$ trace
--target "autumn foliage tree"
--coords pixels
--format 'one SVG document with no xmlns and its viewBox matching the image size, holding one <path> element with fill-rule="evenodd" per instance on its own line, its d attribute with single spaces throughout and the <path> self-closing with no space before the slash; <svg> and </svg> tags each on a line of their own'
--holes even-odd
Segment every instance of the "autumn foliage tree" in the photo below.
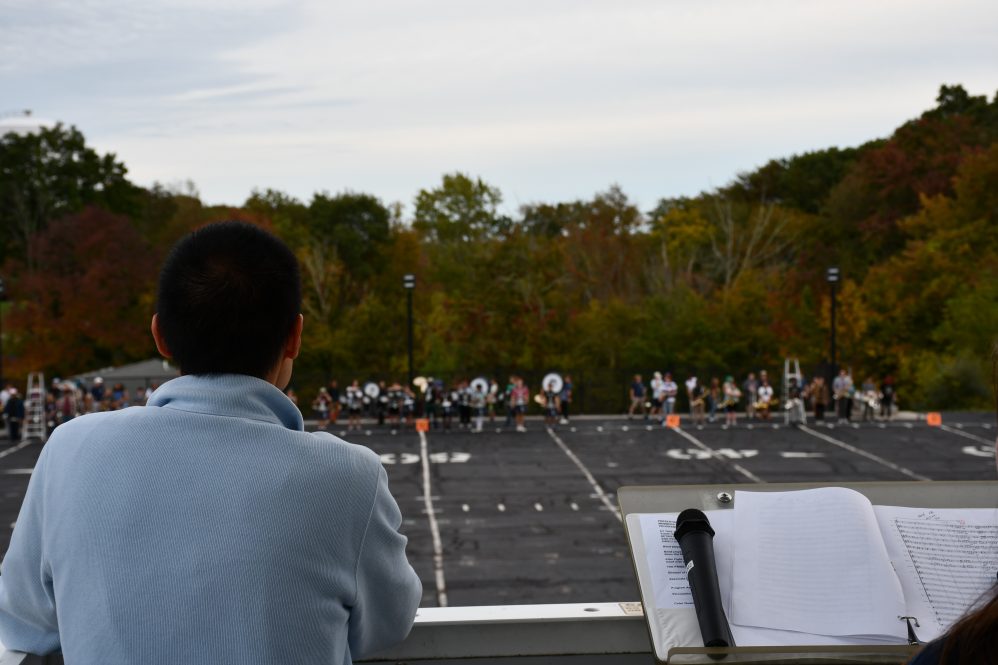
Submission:
<svg viewBox="0 0 998 665">
<path fill-rule="evenodd" d="M 825 268 L 840 266 L 839 359 L 858 376 L 896 377 L 902 407 L 987 407 L 990 356 L 998 328 L 998 100 L 970 94 L 960 86 L 942 86 L 935 106 L 886 136 L 855 147 L 834 147 L 771 160 L 723 186 L 694 196 L 661 200 L 650 210 L 640 210 L 617 185 L 578 200 L 530 203 L 510 212 L 498 188 L 471 174 L 451 173 L 416 193 L 407 217 L 402 206 L 359 192 L 316 193 L 308 201 L 263 188 L 238 207 L 205 207 L 193 187 L 138 189 L 126 180 L 124 166 L 87 148 L 76 130 L 0 140 L 0 214 L 5 277 L 12 299 L 3 309 L 5 369 L 17 377 L 35 368 L 62 374 L 152 356 L 147 330 L 158 266 L 172 242 L 200 224 L 233 217 L 267 226 L 292 246 L 303 268 L 305 343 L 295 379 L 304 400 L 328 379 L 402 378 L 406 367 L 404 274 L 415 273 L 415 361 L 418 372 L 449 378 L 516 371 L 535 381 L 548 370 L 572 372 L 585 409 L 620 408 L 630 373 L 671 369 L 679 376 L 694 372 L 703 379 L 767 368 L 776 375 L 785 357 L 799 357 L 809 375 L 828 368 L 829 297 Z"/>
</svg>

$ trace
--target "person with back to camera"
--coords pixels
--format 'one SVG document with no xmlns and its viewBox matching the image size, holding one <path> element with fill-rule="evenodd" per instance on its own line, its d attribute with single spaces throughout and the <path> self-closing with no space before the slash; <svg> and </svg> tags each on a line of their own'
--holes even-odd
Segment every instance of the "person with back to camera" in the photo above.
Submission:
<svg viewBox="0 0 998 665">
<path fill-rule="evenodd" d="M 377 454 L 324 433 L 305 433 L 301 412 L 283 395 L 302 341 L 301 292 L 298 263 L 290 250 L 272 235 L 248 224 L 228 222 L 206 226 L 180 240 L 162 267 L 152 333 L 160 353 L 178 363 L 182 375 L 156 389 L 145 407 L 81 416 L 58 428 L 41 451 L 0 573 L 0 640 L 8 649 L 44 654 L 62 650 L 66 663 L 345 663 L 403 640 L 410 630 L 421 595 L 421 584 L 405 556 L 406 537 L 397 532 L 402 519 Z"/>
</svg>

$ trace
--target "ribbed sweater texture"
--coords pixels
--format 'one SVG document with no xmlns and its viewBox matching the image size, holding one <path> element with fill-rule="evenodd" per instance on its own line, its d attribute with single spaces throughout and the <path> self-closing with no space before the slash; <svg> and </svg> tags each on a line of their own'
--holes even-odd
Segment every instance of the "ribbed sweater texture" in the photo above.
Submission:
<svg viewBox="0 0 998 665">
<path fill-rule="evenodd" d="M 411 628 L 422 587 L 405 555 L 406 538 L 398 532 L 402 520 L 377 454 L 324 433 L 304 433 L 301 413 L 273 384 L 240 374 L 178 377 L 155 390 L 146 406 L 79 417 L 55 429 L 36 465 L 0 574 L 0 641 L 9 648 L 39 654 L 61 649 L 67 663 L 343 663 L 401 641 Z"/>
</svg>

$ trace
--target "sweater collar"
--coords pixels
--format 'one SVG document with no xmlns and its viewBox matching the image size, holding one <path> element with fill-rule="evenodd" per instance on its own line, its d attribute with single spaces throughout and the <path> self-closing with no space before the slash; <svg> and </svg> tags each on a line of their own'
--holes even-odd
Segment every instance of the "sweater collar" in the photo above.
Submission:
<svg viewBox="0 0 998 665">
<path fill-rule="evenodd" d="M 255 377 L 236 374 L 204 374 L 200 375 L 185 375 L 168 381 L 155 390 L 147 401 L 147 406 L 171 408 L 178 410 L 271 422 L 293 430 L 304 431 L 303 415 L 283 392 L 271 383 Z"/>
</svg>

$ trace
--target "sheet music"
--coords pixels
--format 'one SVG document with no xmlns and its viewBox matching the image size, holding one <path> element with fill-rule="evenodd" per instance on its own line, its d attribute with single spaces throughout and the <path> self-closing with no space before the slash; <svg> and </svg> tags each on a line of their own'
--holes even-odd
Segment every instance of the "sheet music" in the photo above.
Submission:
<svg viewBox="0 0 998 665">
<path fill-rule="evenodd" d="M 995 584 L 998 567 L 998 509 L 933 509 L 875 506 L 874 510 L 889 554 L 900 579 L 909 614 L 918 618 L 917 636 L 924 641 L 935 639 L 964 614 Z"/>
<path fill-rule="evenodd" d="M 644 586 L 650 581 L 654 596 L 653 607 L 646 607 L 646 614 L 652 623 L 652 633 L 658 655 L 663 660 L 668 649 L 662 648 L 663 644 L 694 646 L 702 645 L 680 547 L 674 537 L 675 525 L 679 513 L 635 514 L 627 517 L 628 525 L 633 531 L 635 518 L 641 535 L 641 543 L 638 549 L 642 556 L 639 575 Z M 729 620 L 732 634 L 738 646 L 795 645 L 844 645 L 864 643 L 876 644 L 899 643 L 896 638 L 841 637 L 736 625 Z M 715 531 L 714 546 L 723 606 L 730 620 L 730 599 L 734 527 L 734 510 L 718 510 L 705 512 Z M 690 612 L 689 616 L 677 614 L 674 610 L 683 608 Z"/>
<path fill-rule="evenodd" d="M 907 628 L 897 617 L 905 614 L 904 596 L 897 576 L 893 570 L 870 502 L 857 492 L 840 487 L 786 492 L 737 492 L 735 500 L 735 541 L 739 553 L 733 565 L 730 620 L 737 624 L 836 636 L 884 636 L 904 640 Z"/>
<path fill-rule="evenodd" d="M 678 513 L 640 514 L 641 530 L 653 586 L 656 609 L 695 608 L 680 547 L 674 536 Z M 720 588 L 724 591 L 730 587 L 731 547 L 733 511 L 729 510 L 705 511 L 705 513 L 715 531 L 714 546 Z"/>
</svg>

